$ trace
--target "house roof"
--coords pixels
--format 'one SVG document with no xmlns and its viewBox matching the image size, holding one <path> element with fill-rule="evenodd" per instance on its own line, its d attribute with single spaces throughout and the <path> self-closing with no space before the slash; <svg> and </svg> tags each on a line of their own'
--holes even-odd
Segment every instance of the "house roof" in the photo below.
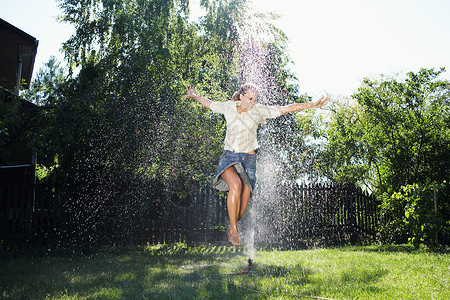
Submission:
<svg viewBox="0 0 450 300">
<path fill-rule="evenodd" d="M 31 42 L 39 42 L 34 37 L 25 32 L 9 23 L 1 18 L 0 19 L 0 26 L 3 26 L 13 32 L 27 39 Z"/>
<path fill-rule="evenodd" d="M 14 91 L 16 87 L 18 79 L 25 82 L 25 87 L 28 88 L 31 81 L 37 49 L 39 42 L 36 38 L 0 18 L 0 43 L 3 47 L 0 47 L 0 85 L 9 90 Z M 18 78 L 19 73 L 21 78 Z"/>
</svg>

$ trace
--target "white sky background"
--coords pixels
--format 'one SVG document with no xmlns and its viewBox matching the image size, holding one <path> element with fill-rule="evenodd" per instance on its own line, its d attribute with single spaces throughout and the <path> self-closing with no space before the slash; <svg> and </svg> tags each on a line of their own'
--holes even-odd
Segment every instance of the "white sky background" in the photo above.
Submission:
<svg viewBox="0 0 450 300">
<path fill-rule="evenodd" d="M 350 96 L 359 86 L 363 78 L 379 74 L 389 75 L 411 71 L 418 71 L 421 67 L 434 68 L 446 67 L 447 71 L 442 77 L 450 79 L 450 0 L 253 0 L 253 8 L 262 11 L 274 11 L 281 15 L 281 20 L 276 23 L 286 33 L 290 40 L 288 53 L 294 64 L 290 67 L 299 79 L 301 93 L 307 93 L 315 97 L 328 93 L 335 96 Z M 52 55 L 62 62 L 64 57 L 59 51 L 61 44 L 69 38 L 73 30 L 67 25 L 56 22 L 56 17 L 60 12 L 55 0 L 0 0 L 0 17 L 39 40 L 39 46 L 34 70 L 35 74 Z M 195 5 L 200 0 L 190 0 Z M 198 14 L 198 9 L 193 9 L 193 14 Z"/>
</svg>

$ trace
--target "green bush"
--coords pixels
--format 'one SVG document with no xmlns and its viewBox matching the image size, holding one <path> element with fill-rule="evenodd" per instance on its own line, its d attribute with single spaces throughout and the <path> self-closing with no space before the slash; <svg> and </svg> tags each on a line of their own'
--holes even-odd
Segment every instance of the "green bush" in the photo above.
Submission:
<svg viewBox="0 0 450 300">
<path fill-rule="evenodd" d="M 381 241 L 386 242 L 404 242 L 406 237 L 409 243 L 418 248 L 420 244 L 424 244 L 430 247 L 434 247 L 440 245 L 448 244 L 448 233 L 450 230 L 449 211 L 448 194 L 448 185 L 446 180 L 439 184 L 429 181 L 426 183 L 416 183 L 407 185 L 401 187 L 400 191 L 394 193 L 389 197 L 385 197 L 382 208 L 386 212 L 391 212 L 390 217 L 385 218 L 384 224 L 380 228 Z"/>
</svg>

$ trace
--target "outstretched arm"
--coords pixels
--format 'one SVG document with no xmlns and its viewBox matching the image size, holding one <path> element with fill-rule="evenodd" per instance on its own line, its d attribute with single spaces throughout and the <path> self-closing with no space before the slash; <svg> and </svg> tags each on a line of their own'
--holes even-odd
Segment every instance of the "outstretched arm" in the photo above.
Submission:
<svg viewBox="0 0 450 300">
<path fill-rule="evenodd" d="M 283 106 L 279 106 L 283 114 L 304 110 L 310 108 L 320 108 L 328 101 L 328 97 L 326 97 L 326 98 L 322 96 L 321 98 L 315 101 L 308 102 L 304 103 L 295 103 Z"/>
<path fill-rule="evenodd" d="M 186 90 L 187 94 L 184 96 L 181 97 L 186 98 L 192 98 L 194 99 L 202 105 L 203 107 L 208 108 L 211 106 L 209 105 L 213 102 L 209 99 L 204 97 L 197 96 L 194 91 L 194 89 L 192 86 L 188 87 L 186 85 Z"/>
</svg>

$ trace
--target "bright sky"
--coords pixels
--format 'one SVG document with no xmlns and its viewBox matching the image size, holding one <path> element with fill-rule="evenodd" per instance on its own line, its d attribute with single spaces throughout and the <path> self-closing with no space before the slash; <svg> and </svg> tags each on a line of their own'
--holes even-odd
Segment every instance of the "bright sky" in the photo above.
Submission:
<svg viewBox="0 0 450 300">
<path fill-rule="evenodd" d="M 363 78 L 379 74 L 389 75 L 411 71 L 418 71 L 421 67 L 434 68 L 446 67 L 447 71 L 443 77 L 450 80 L 450 19 L 447 15 L 450 11 L 450 1 L 445 0 L 288 0 L 253 0 L 253 7 L 258 10 L 278 12 L 281 16 L 278 26 L 289 36 L 289 55 L 294 63 L 292 69 L 299 79 L 301 92 L 316 96 L 326 94 L 348 96 L 355 92 Z M 62 62 L 63 56 L 59 51 L 62 42 L 66 41 L 73 32 L 69 26 L 56 22 L 56 16 L 60 13 L 55 0 L 0 0 L 0 17 L 39 40 L 38 52 L 34 68 L 35 74 L 52 55 Z M 200 0 L 191 0 L 197 4 Z"/>
</svg>

